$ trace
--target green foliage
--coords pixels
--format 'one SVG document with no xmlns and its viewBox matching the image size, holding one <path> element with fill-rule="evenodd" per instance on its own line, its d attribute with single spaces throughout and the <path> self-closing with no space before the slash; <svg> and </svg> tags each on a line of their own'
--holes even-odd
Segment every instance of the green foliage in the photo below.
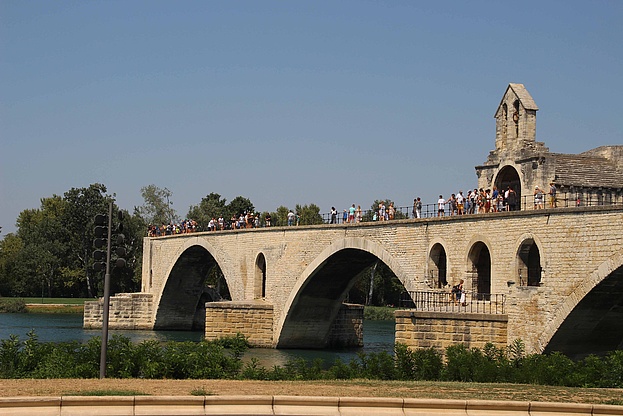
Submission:
<svg viewBox="0 0 623 416">
<path fill-rule="evenodd" d="M 221 197 L 221 195 L 217 193 L 210 193 L 200 201 L 198 205 L 191 205 L 186 218 L 195 220 L 198 224 L 200 230 L 207 230 L 208 224 L 212 218 L 218 218 L 222 215 L 225 220 L 230 220 L 231 215 L 226 205 L 226 199 Z"/>
<path fill-rule="evenodd" d="M 393 321 L 395 318 L 394 312 L 395 312 L 397 308 L 390 307 L 384 306 L 364 306 L 364 320 L 385 321 Z"/>
<path fill-rule="evenodd" d="M 441 354 L 432 348 L 411 350 L 404 344 L 398 342 L 395 346 L 395 354 L 397 373 L 397 378 L 401 380 L 440 380 L 443 367 L 443 360 Z"/>
<path fill-rule="evenodd" d="M 623 350 L 614 351 L 603 357 L 591 355 L 580 361 L 574 362 L 560 353 L 545 355 L 536 354 L 523 356 L 523 342 L 515 341 L 511 346 L 502 349 L 489 344 L 482 349 L 468 348 L 461 343 L 446 348 L 445 362 L 439 352 L 431 348 L 414 350 L 400 343 L 395 346 L 394 355 L 384 352 L 366 354 L 358 353 L 357 358 L 345 363 L 338 359 L 328 368 L 320 358 L 309 362 L 301 358 L 288 361 L 285 365 L 266 369 L 255 358 L 243 365 L 242 358 L 249 342 L 241 335 L 212 341 L 192 342 L 169 342 L 163 345 L 156 341 L 145 341 L 135 345 L 126 337 L 114 335 L 108 344 L 106 376 L 113 378 L 180 379 L 330 380 L 341 379 L 460 381 L 465 382 L 507 382 L 565 386 L 619 388 L 623 386 Z M 0 378 L 95 378 L 99 377 L 100 337 L 94 337 L 84 344 L 76 342 L 54 343 L 41 343 L 34 332 L 29 332 L 27 341 L 21 342 L 15 335 L 0 341 Z M 198 389 L 192 394 L 207 395 L 204 390 Z"/>
<path fill-rule="evenodd" d="M 200 387 L 202 388 L 197 388 L 190 391 L 190 395 L 195 396 L 205 396 L 212 395 L 211 393 L 206 390 L 204 389 L 206 388 Z"/>
<path fill-rule="evenodd" d="M 26 312 L 26 303 L 22 299 L 16 298 L 0 298 L 0 313 L 21 313 Z"/>
<path fill-rule="evenodd" d="M 287 224 L 287 215 L 289 211 L 288 207 L 283 206 L 279 206 L 276 211 L 271 213 L 271 221 L 273 226 L 286 226 Z"/>
<path fill-rule="evenodd" d="M 140 215 L 147 224 L 159 225 L 173 223 L 177 223 L 179 219 L 175 211 L 172 207 L 172 202 L 170 199 L 172 195 L 172 192 L 166 188 L 160 188 L 152 184 L 141 188 L 141 195 L 145 203 L 139 208 Z"/>
<path fill-rule="evenodd" d="M 384 263 L 379 261 L 375 271 L 372 267 L 362 272 L 349 292 L 348 297 L 349 302 L 368 305 L 385 306 L 392 307 L 399 304 L 401 296 L 406 290 L 404 286 L 389 267 Z M 372 296 L 370 300 L 370 287 L 372 275 L 373 277 L 372 285 L 373 284 Z"/>
<path fill-rule="evenodd" d="M 42 198 L 40 208 L 24 210 L 20 213 L 16 222 L 18 229 L 16 233 L 7 235 L 0 244 L 0 293 L 4 296 L 86 297 L 91 298 L 102 292 L 102 283 L 101 274 L 96 273 L 92 268 L 93 262 L 94 218 L 96 214 L 108 213 L 109 204 L 114 197 L 106 194 L 106 187 L 101 184 L 93 184 L 86 188 L 72 188 L 62 196 L 54 195 L 48 198 Z M 130 216 L 126 211 L 123 222 L 126 241 L 128 267 L 121 269 L 112 268 L 111 293 L 136 291 L 140 286 L 142 258 L 142 238 L 147 227 L 138 214 Z M 117 218 L 118 209 L 113 203 L 113 217 Z M 118 224 L 112 222 L 115 230 Z"/>
<path fill-rule="evenodd" d="M 322 224 L 323 220 L 320 212 L 320 208 L 316 205 L 312 203 L 312 204 L 302 206 L 297 204 L 294 212 L 300 216 L 300 225 L 309 225 Z"/>
</svg>

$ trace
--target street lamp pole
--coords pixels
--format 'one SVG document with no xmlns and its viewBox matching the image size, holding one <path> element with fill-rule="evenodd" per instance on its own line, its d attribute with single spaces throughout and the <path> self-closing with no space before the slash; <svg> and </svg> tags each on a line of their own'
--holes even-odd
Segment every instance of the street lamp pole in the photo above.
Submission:
<svg viewBox="0 0 623 416">
<path fill-rule="evenodd" d="M 112 216 L 113 202 L 109 201 L 108 224 L 107 252 L 106 257 L 106 269 L 104 283 L 103 313 L 102 328 L 101 354 L 100 355 L 100 379 L 106 378 L 106 366 L 107 352 L 108 336 L 109 314 L 110 290 L 110 259 L 111 247 L 112 225 Z"/>
</svg>

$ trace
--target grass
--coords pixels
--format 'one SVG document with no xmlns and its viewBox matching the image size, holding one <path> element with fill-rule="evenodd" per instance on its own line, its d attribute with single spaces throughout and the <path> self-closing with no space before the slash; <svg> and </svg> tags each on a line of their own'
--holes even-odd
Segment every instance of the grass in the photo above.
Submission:
<svg viewBox="0 0 623 416">
<path fill-rule="evenodd" d="M 71 305 L 83 305 L 85 301 L 95 300 L 91 298 L 57 298 L 35 297 L 24 297 L 22 298 L 14 298 L 22 300 L 27 304 L 43 304 L 48 305 L 52 304 Z"/>
</svg>

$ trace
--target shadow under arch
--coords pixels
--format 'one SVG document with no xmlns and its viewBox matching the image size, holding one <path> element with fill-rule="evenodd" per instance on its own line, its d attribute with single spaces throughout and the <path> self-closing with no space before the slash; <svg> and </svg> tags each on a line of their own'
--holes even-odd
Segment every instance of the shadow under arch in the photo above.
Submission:
<svg viewBox="0 0 623 416">
<path fill-rule="evenodd" d="M 331 327 L 348 292 L 361 274 L 379 260 L 386 264 L 404 285 L 405 276 L 400 267 L 387 251 L 375 243 L 361 239 L 345 239 L 330 246 L 307 267 L 299 284 L 293 290 L 284 308 L 284 315 L 276 331 L 277 337 L 276 348 L 325 348 L 329 340 Z"/>
<path fill-rule="evenodd" d="M 560 309 L 560 312 L 545 329 L 539 340 L 539 345 L 544 353 L 558 351 L 572 358 L 580 359 L 589 354 L 601 354 L 623 348 L 623 253 L 619 253 L 600 265 L 594 273 L 568 297 Z"/>
<path fill-rule="evenodd" d="M 205 324 L 205 313 L 201 316 L 201 310 L 205 310 L 204 301 L 215 300 L 221 300 L 218 292 L 230 293 L 225 280 L 225 287 L 220 290 L 206 287 L 205 283 L 210 273 L 218 273 L 223 274 L 216 260 L 204 246 L 195 244 L 188 247 L 180 254 L 169 272 L 165 285 L 160 296 L 154 323 L 154 329 L 159 330 L 165 329 L 172 330 L 192 330 L 194 326 L 201 329 L 201 318 Z"/>
</svg>

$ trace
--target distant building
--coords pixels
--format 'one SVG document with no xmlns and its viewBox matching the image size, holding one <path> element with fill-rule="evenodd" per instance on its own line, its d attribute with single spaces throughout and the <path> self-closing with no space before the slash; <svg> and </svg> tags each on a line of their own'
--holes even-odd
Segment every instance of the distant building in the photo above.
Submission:
<svg viewBox="0 0 623 416">
<path fill-rule="evenodd" d="M 552 181 L 557 186 L 558 206 L 595 205 L 623 203 L 623 145 L 602 146 L 579 154 L 567 154 L 551 153 L 544 143 L 536 141 L 536 114 L 538 107 L 524 85 L 512 83 L 508 86 L 495 114 L 496 124 L 495 150 L 491 151 L 485 163 L 476 167 L 479 188 L 490 189 L 495 185 L 498 189 L 505 190 L 510 185 L 521 199 L 521 209 L 532 208 L 532 197 L 535 187 L 539 186 L 547 192 Z"/>
</svg>

